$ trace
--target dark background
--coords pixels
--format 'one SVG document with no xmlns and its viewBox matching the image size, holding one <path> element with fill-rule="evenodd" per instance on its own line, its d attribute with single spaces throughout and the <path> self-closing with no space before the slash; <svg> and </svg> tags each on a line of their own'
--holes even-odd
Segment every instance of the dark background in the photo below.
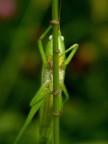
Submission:
<svg viewBox="0 0 108 144">
<path fill-rule="evenodd" d="M 73 60 L 68 66 L 66 72 L 65 83 L 70 95 L 70 98 L 64 106 L 60 126 L 60 138 L 61 144 L 101 144 L 108 143 L 108 72 L 108 0 L 62 0 L 61 19 L 61 30 L 65 40 L 66 49 L 77 42 L 80 46 Z M 29 111 L 29 103 L 33 96 L 40 86 L 42 61 L 41 60 L 37 44 L 38 38 L 48 26 L 51 19 L 51 0 L 0 0 L 0 144 L 12 144 L 24 122 Z M 37 120 L 38 112 L 32 122 L 25 132 L 20 142 L 22 144 L 35 144 L 37 135 L 38 124 Z M 46 43 L 47 38 L 45 40 Z"/>
</svg>

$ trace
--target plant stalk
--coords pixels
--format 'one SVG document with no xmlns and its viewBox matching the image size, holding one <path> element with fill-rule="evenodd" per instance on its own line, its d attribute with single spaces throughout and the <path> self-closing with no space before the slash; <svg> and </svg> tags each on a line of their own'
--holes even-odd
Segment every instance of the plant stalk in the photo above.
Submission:
<svg viewBox="0 0 108 144">
<path fill-rule="evenodd" d="M 53 91 L 56 92 L 59 87 L 59 56 L 58 41 L 58 32 L 59 24 L 55 23 L 57 24 L 53 24 Z M 55 95 L 54 94 L 53 103 L 53 109 L 54 113 L 53 118 L 53 144 L 59 144 L 59 116 L 55 115 L 59 113 L 59 93 Z M 58 0 L 52 0 L 52 20 L 56 22 L 58 22 Z"/>
</svg>

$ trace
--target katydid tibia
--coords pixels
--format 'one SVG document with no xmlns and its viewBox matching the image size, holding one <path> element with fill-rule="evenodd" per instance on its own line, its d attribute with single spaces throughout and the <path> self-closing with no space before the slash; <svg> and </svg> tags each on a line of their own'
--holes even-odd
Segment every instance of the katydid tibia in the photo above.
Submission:
<svg viewBox="0 0 108 144">
<path fill-rule="evenodd" d="M 44 51 L 42 43 L 43 38 L 45 37 L 47 33 L 51 30 L 52 26 L 49 26 L 46 30 L 41 36 L 38 42 L 39 49 L 41 56 L 43 64 L 42 71 L 41 87 L 40 88 L 33 98 L 30 103 L 30 106 L 31 108 L 27 118 L 21 130 L 18 135 L 14 144 L 17 144 L 20 138 L 27 127 L 30 123 L 37 111 L 40 110 L 40 125 L 39 136 L 40 136 L 39 140 L 39 144 L 46 144 L 51 141 L 52 133 L 52 118 L 53 112 L 52 108 L 53 102 L 53 96 L 55 95 L 53 91 L 53 41 L 52 36 L 49 36 L 49 38 L 47 46 L 45 52 Z M 58 91 L 54 92 L 56 93 L 59 92 L 60 94 L 60 112 L 62 106 L 68 98 L 68 93 L 64 83 L 65 71 L 66 67 L 69 63 L 73 57 L 78 48 L 78 44 L 76 44 L 72 45 L 69 49 L 65 50 L 64 41 L 64 37 L 62 36 L 61 35 L 60 31 L 58 31 L 58 36 L 59 54 L 59 83 L 60 87 Z M 65 100 L 62 100 L 62 91 L 63 91 L 66 97 Z M 66 57 L 66 53 L 70 52 L 68 51 L 71 51 L 67 58 Z"/>
</svg>

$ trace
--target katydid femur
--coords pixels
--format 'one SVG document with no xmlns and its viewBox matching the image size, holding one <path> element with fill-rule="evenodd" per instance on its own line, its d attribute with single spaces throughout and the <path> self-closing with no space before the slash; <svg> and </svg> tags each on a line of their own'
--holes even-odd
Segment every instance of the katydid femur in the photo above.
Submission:
<svg viewBox="0 0 108 144">
<path fill-rule="evenodd" d="M 60 112 L 62 107 L 62 106 L 64 103 L 68 98 L 68 93 L 64 83 L 65 71 L 66 67 L 69 63 L 73 57 L 78 48 L 78 44 L 76 44 L 72 45 L 69 49 L 65 50 L 64 42 L 64 38 L 61 34 L 60 29 L 58 32 L 58 36 L 59 54 L 59 82 L 60 88 L 55 92 L 53 92 L 53 42 L 52 35 L 50 36 L 48 42 L 45 52 L 44 51 L 42 43 L 43 38 L 45 37 L 47 33 L 51 30 L 52 27 L 51 24 L 41 36 L 38 42 L 39 49 L 41 56 L 43 64 L 42 71 L 41 87 L 40 88 L 37 92 L 33 98 L 30 103 L 30 106 L 31 108 L 27 118 L 23 126 L 16 139 L 15 144 L 17 144 L 20 138 L 27 127 L 31 121 L 38 110 L 40 110 L 40 123 L 39 136 L 40 136 L 39 140 L 39 144 L 46 144 L 51 141 L 52 137 L 52 115 L 54 114 L 52 109 L 53 101 L 53 96 L 57 94 L 58 92 L 60 93 L 59 97 L 60 105 Z M 63 91 L 66 97 L 65 96 L 65 100 L 62 99 L 62 91 Z M 70 52 L 68 51 L 71 51 L 67 58 L 66 57 L 66 53 Z"/>
</svg>

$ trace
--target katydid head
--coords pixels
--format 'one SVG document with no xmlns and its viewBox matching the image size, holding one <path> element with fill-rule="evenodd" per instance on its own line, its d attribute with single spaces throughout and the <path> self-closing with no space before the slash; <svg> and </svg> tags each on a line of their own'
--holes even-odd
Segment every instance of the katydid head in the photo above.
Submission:
<svg viewBox="0 0 108 144">
<path fill-rule="evenodd" d="M 49 37 L 48 43 L 46 49 L 46 57 L 52 68 L 53 66 L 53 37 L 51 34 Z M 65 50 L 64 42 L 64 38 L 59 32 L 58 35 L 58 52 L 60 56 L 62 52 L 63 53 Z M 60 57 L 59 60 L 59 66 L 61 66 L 61 65 L 65 59 L 65 55 L 64 55 Z"/>
</svg>

